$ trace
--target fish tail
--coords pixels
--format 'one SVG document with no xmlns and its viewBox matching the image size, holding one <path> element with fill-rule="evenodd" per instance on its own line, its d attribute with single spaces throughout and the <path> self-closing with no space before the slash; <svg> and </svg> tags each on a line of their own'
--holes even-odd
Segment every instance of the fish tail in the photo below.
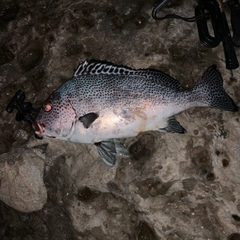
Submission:
<svg viewBox="0 0 240 240">
<path fill-rule="evenodd" d="M 235 112 L 239 109 L 237 105 L 235 104 L 233 100 L 225 91 L 223 87 L 223 80 L 221 75 L 219 71 L 217 70 L 216 65 L 212 65 L 206 70 L 200 79 L 194 87 L 193 90 L 194 96 L 197 96 L 198 100 L 200 100 L 203 106 L 220 109 L 222 110 Z"/>
</svg>

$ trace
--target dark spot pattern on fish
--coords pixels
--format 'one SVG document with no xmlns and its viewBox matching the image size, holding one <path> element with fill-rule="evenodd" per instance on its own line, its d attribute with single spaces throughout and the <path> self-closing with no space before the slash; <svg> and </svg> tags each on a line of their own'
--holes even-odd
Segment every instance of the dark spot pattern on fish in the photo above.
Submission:
<svg viewBox="0 0 240 240">
<path fill-rule="evenodd" d="M 143 77 L 147 79 L 152 80 L 160 84 L 162 84 L 166 87 L 170 87 L 173 89 L 179 89 L 180 85 L 179 81 L 178 81 L 162 71 L 150 69 L 142 69 L 136 70 L 123 66 L 118 65 L 114 65 L 108 62 L 104 61 L 103 61 L 89 60 L 91 61 L 86 61 L 80 64 L 75 72 L 73 77 L 77 77 L 85 75 L 107 74 L 108 75 L 115 74 L 113 75 L 135 76 Z"/>
<path fill-rule="evenodd" d="M 185 130 L 172 116 L 190 108 L 197 107 L 210 107 L 230 111 L 237 111 L 238 107 L 224 90 L 221 75 L 213 65 L 206 70 L 202 77 L 193 88 L 185 91 L 180 91 L 180 83 L 168 75 L 160 71 L 148 69 L 142 69 L 136 70 L 126 67 L 114 65 L 106 62 L 96 61 L 92 60 L 81 63 L 72 78 L 58 87 L 47 100 L 52 103 L 51 110 L 46 112 L 42 108 L 36 119 L 37 124 L 45 127 L 41 134 L 47 137 L 54 136 L 60 139 L 75 142 L 87 143 L 102 142 L 95 145 L 100 156 L 108 165 L 114 165 L 115 161 L 115 155 L 127 151 L 119 151 L 119 148 L 114 139 L 131 137 L 135 136 L 140 132 L 162 129 L 172 132 L 184 133 Z"/>
</svg>

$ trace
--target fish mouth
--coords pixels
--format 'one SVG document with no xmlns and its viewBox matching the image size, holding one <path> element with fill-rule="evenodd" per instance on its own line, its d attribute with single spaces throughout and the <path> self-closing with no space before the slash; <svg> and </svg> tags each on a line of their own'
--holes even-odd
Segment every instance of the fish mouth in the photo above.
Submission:
<svg viewBox="0 0 240 240">
<path fill-rule="evenodd" d="M 41 123 L 39 123 L 36 121 L 34 121 L 32 125 L 33 129 L 35 130 L 35 134 L 40 135 L 42 135 L 43 134 L 45 129 L 45 125 Z"/>
</svg>

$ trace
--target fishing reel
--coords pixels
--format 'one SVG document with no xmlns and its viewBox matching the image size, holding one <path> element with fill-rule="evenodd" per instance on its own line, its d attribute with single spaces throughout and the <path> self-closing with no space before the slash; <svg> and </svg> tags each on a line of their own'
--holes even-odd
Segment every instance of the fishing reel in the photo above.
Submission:
<svg viewBox="0 0 240 240">
<path fill-rule="evenodd" d="M 231 35 L 226 17 L 226 16 L 223 10 L 223 6 L 217 1 L 201 0 L 199 4 L 195 10 L 195 15 L 203 15 L 206 11 L 209 12 L 212 24 L 212 28 L 214 32 L 214 36 L 210 35 L 207 23 L 207 19 L 203 18 L 197 21 L 198 32 L 199 34 L 199 38 L 202 44 L 207 47 L 212 48 L 218 46 L 222 41 L 223 46 L 226 64 L 226 68 L 232 70 L 230 69 L 235 69 L 239 67 L 239 65 L 235 50 L 235 47 L 240 47 L 240 5 L 238 0 L 228 1 L 229 6 L 231 11 L 231 21 L 233 32 L 233 38 Z"/>
<path fill-rule="evenodd" d="M 41 109 L 36 109 L 32 107 L 32 103 L 28 102 L 24 102 L 25 98 L 25 94 L 23 91 L 19 90 L 18 90 L 8 104 L 6 108 L 6 110 L 8 113 L 12 113 L 15 108 L 17 111 L 15 119 L 19 122 L 21 121 L 25 121 L 32 125 L 35 119 L 35 117 L 40 110 Z"/>
</svg>

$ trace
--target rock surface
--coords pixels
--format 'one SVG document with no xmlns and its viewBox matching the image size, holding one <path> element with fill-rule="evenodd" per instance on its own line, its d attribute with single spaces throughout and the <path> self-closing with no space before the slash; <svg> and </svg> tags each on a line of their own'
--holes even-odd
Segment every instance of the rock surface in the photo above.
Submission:
<svg viewBox="0 0 240 240">
<path fill-rule="evenodd" d="M 230 240 L 239 239 L 240 211 L 239 175 L 240 137 L 239 113 L 223 112 L 219 110 L 198 108 L 191 109 L 178 115 L 177 119 L 188 132 L 182 135 L 154 132 L 142 133 L 137 137 L 123 140 L 133 157 L 126 159 L 118 158 L 116 165 L 112 168 L 101 162 L 93 145 L 75 144 L 51 139 L 39 140 L 34 138 L 32 128 L 26 123 L 15 122 L 15 114 L 9 114 L 3 110 L 18 89 L 22 89 L 26 94 L 26 101 L 32 102 L 38 108 L 51 92 L 63 82 L 71 77 L 79 62 L 93 58 L 107 61 L 135 68 L 153 68 L 162 70 L 180 81 L 183 89 L 191 88 L 207 67 L 215 63 L 223 76 L 225 89 L 240 107 L 240 73 L 238 68 L 231 73 L 225 69 L 224 55 L 222 46 L 212 49 L 205 48 L 199 42 L 196 23 L 188 23 L 175 19 L 160 21 L 154 21 L 150 15 L 155 1 L 111 0 L 97 1 L 63 1 L 42 0 L 38 1 L 3 1 L 0 13 L 0 50 L 3 54 L 0 58 L 0 125 L 2 130 L 0 134 L 0 239 L 50 240 L 55 239 L 70 240 L 74 239 L 83 240 L 113 239 L 124 240 L 130 239 L 147 240 L 163 239 L 206 240 Z M 175 13 L 185 16 L 192 16 L 197 2 L 192 1 L 172 1 L 172 5 L 162 10 L 160 14 Z M 236 48 L 238 58 L 240 53 Z"/>
<path fill-rule="evenodd" d="M 23 212 L 30 212 L 40 210 L 47 201 L 47 191 L 45 186 L 43 182 L 43 175 L 44 163 L 40 157 L 36 156 L 32 150 L 21 148 L 14 148 L 9 152 L 1 155 L 0 168 L 0 177 L 1 183 L 0 194 L 0 198 L 3 202 L 17 210 Z"/>
</svg>

